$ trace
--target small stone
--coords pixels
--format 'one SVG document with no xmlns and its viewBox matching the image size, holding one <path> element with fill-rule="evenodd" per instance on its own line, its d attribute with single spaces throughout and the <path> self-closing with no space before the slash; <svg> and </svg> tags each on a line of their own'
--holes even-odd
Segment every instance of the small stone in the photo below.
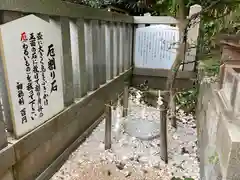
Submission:
<svg viewBox="0 0 240 180">
<path fill-rule="evenodd" d="M 188 152 L 184 146 L 181 150 L 181 154 L 189 154 L 189 150 Z"/>
<path fill-rule="evenodd" d="M 122 159 L 124 161 L 128 160 L 129 158 L 127 156 L 123 156 Z"/>
<path fill-rule="evenodd" d="M 189 157 L 189 154 L 182 154 L 184 155 L 182 156 Z"/>
<path fill-rule="evenodd" d="M 139 160 L 141 163 L 147 163 L 148 162 L 148 158 L 143 156 L 144 157 L 140 157 Z"/>
<path fill-rule="evenodd" d="M 190 126 L 194 129 L 196 129 L 197 126 L 195 125 Z"/>
<path fill-rule="evenodd" d="M 140 155 L 134 155 L 133 160 L 133 161 L 140 162 Z"/>
<path fill-rule="evenodd" d="M 129 159 L 130 161 L 134 161 L 134 157 L 130 157 Z"/>
<path fill-rule="evenodd" d="M 119 170 L 123 170 L 126 164 L 121 162 L 118 162 L 117 164 L 116 162 L 116 166 Z"/>
<path fill-rule="evenodd" d="M 178 140 L 180 138 L 175 134 L 172 136 L 174 140 Z"/>
<path fill-rule="evenodd" d="M 107 176 L 111 176 L 111 174 L 112 174 L 110 170 L 107 170 Z"/>
<path fill-rule="evenodd" d="M 124 174 L 126 178 L 131 176 L 133 174 L 129 171 L 125 171 Z"/>
<path fill-rule="evenodd" d="M 149 172 L 147 170 L 143 169 L 142 170 L 143 174 L 147 174 Z"/>
<path fill-rule="evenodd" d="M 105 148 L 105 144 L 104 143 L 100 143 L 99 146 L 100 149 L 104 149 Z"/>
</svg>

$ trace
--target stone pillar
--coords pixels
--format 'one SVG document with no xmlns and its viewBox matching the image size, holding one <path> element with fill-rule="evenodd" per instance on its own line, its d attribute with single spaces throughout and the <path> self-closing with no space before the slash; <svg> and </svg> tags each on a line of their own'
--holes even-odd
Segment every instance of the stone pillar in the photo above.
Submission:
<svg viewBox="0 0 240 180">
<path fill-rule="evenodd" d="M 195 62 L 197 53 L 197 48 L 199 32 L 200 24 L 200 17 L 194 19 L 190 22 L 191 24 L 190 28 L 188 29 L 187 40 L 187 44 L 189 45 L 188 49 L 186 49 L 185 59 L 185 63 L 188 63 L 186 64 L 185 64 L 183 69 L 186 71 L 193 71 L 195 66 Z M 203 8 L 199 5 L 196 4 L 190 7 L 189 16 L 190 17 L 195 14 L 201 11 L 202 9 Z"/>
</svg>

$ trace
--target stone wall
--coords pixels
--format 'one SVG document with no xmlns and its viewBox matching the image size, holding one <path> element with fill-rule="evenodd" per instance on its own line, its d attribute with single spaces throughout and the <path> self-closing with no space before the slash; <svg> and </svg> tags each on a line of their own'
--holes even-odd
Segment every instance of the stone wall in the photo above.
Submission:
<svg viewBox="0 0 240 180">
<path fill-rule="evenodd" d="M 218 84 L 210 84 L 204 81 L 200 86 L 200 91 L 198 103 L 197 118 L 198 135 L 199 143 L 199 154 L 200 158 L 201 180 L 240 180 L 240 127 L 232 122 L 237 120 L 227 109 L 221 96 L 219 93 L 219 89 Z"/>
</svg>

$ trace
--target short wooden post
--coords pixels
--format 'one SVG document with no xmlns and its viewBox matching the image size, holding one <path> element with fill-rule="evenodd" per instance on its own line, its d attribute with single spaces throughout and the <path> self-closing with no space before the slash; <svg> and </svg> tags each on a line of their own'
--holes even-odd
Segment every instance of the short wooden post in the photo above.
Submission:
<svg viewBox="0 0 240 180">
<path fill-rule="evenodd" d="M 167 144 L 167 109 L 165 103 L 163 103 L 160 107 L 160 146 L 161 150 L 160 154 L 161 158 L 166 164 L 168 163 L 168 159 Z"/>
<path fill-rule="evenodd" d="M 130 82 L 126 81 L 124 83 L 124 87 L 123 102 L 123 117 L 126 117 L 128 114 L 128 105 L 129 91 L 129 83 Z"/>
<path fill-rule="evenodd" d="M 112 102 L 108 103 L 110 104 L 105 105 L 105 150 L 111 149 L 111 134 L 112 118 Z"/>
</svg>

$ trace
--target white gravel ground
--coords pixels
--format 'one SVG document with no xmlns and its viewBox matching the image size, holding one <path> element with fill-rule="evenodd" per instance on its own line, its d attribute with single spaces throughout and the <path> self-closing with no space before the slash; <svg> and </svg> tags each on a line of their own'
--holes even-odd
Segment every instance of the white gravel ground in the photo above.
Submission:
<svg viewBox="0 0 240 180">
<path fill-rule="evenodd" d="M 196 144 L 197 140 L 196 127 L 194 119 L 191 115 L 186 115 L 182 112 L 178 112 L 178 129 L 176 130 L 168 126 L 168 140 L 169 164 L 167 165 L 160 159 L 160 144 L 159 137 L 153 140 L 145 141 L 129 136 L 127 133 L 123 132 L 123 127 L 117 134 L 114 130 L 112 133 L 112 149 L 107 151 L 104 150 L 104 121 L 97 127 L 88 139 L 73 152 L 69 158 L 57 173 L 52 178 L 52 180 L 115 180 L 156 180 L 170 180 L 174 177 L 178 177 L 182 178 L 187 177 L 196 180 L 200 179 L 199 176 L 199 164 L 197 154 L 197 149 Z M 145 115 L 146 119 L 159 123 L 159 111 L 156 109 L 146 107 L 143 113 L 143 108 L 136 105 L 136 103 L 130 100 L 129 105 L 130 109 L 129 110 L 130 119 L 134 118 L 138 119 Z M 116 118 L 113 118 L 113 129 L 115 128 L 116 122 Z M 112 117 L 116 117 L 116 111 L 115 110 Z"/>
</svg>

